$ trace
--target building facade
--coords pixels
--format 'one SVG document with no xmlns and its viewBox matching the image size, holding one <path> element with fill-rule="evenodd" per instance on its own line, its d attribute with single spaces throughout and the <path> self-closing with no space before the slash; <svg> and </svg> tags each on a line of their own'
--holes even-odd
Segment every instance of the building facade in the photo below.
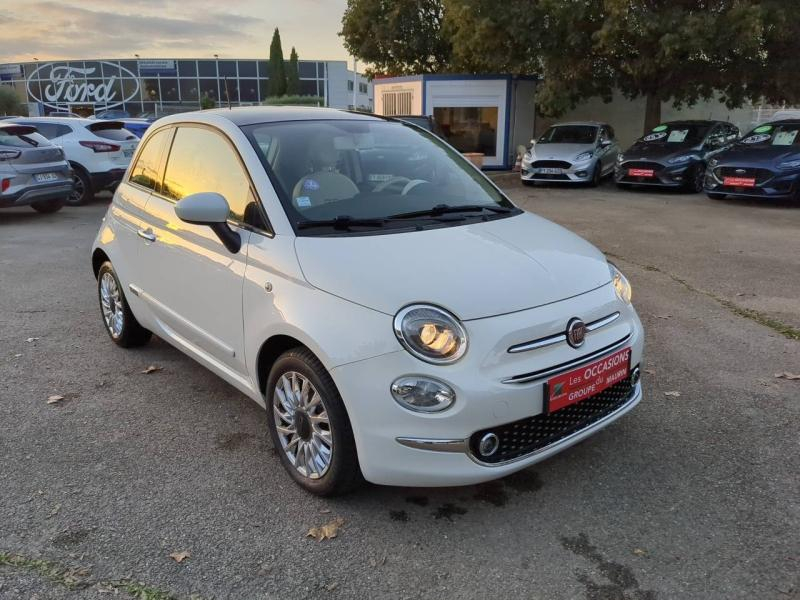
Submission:
<svg viewBox="0 0 800 600">
<path fill-rule="evenodd" d="M 68 111 L 88 115 L 112 109 L 125 111 L 132 116 L 143 114 L 158 116 L 200 108 L 204 96 L 220 106 L 258 105 L 267 99 L 270 73 L 268 61 L 253 59 L 138 59 L 10 63 L 0 65 L 0 85 L 11 86 L 32 115 L 44 115 L 59 111 Z M 346 61 L 319 61 L 303 60 L 299 62 L 300 95 L 318 98 L 319 104 L 336 108 L 372 108 L 371 86 L 366 78 L 348 70 Z"/>
</svg>

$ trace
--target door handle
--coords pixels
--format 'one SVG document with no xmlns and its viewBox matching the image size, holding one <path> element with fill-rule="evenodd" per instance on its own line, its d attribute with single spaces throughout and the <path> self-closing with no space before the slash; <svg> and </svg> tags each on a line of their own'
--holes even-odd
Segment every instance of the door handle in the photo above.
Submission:
<svg viewBox="0 0 800 600">
<path fill-rule="evenodd" d="M 149 229 L 138 229 L 137 234 L 140 237 L 150 242 L 155 242 L 157 238 L 152 229 L 148 228 Z"/>
</svg>

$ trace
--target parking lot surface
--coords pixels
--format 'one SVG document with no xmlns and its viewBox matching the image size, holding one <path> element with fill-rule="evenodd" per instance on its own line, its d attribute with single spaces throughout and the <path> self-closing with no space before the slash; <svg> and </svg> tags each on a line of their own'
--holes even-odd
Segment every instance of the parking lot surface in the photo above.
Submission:
<svg viewBox="0 0 800 600">
<path fill-rule="evenodd" d="M 0 598 L 398 598 L 779 599 L 800 597 L 800 499 L 798 437 L 800 382 L 776 374 L 800 374 L 800 205 L 770 205 L 654 191 L 622 192 L 607 184 L 601 188 L 527 187 L 505 177 L 506 191 L 520 205 L 580 233 L 606 252 L 633 283 L 634 300 L 647 332 L 645 399 L 634 411 L 599 434 L 556 457 L 501 481 L 472 487 L 441 489 L 366 488 L 345 498 L 321 499 L 309 496 L 292 483 L 272 451 L 262 409 L 160 339 L 134 352 L 114 347 L 102 329 L 89 260 L 90 246 L 106 207 L 105 201 L 47 216 L 27 210 L 0 211 L 0 573 Z M 344 521 L 335 539 L 316 542 L 305 533 L 338 518 Z"/>
</svg>

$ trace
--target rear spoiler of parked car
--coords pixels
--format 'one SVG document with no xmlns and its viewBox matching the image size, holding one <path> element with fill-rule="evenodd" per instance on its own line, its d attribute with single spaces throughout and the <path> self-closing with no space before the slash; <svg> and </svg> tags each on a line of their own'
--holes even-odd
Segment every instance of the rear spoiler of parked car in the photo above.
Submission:
<svg viewBox="0 0 800 600">
<path fill-rule="evenodd" d="M 11 136 L 19 136 L 28 135 L 33 133 L 37 133 L 38 130 L 35 127 L 27 125 L 7 124 L 0 124 L 0 132 L 4 133 Z"/>
<path fill-rule="evenodd" d="M 105 130 L 116 129 L 123 129 L 125 126 L 123 122 L 119 121 L 101 121 L 97 121 L 87 125 L 86 128 L 91 131 L 94 132 Z"/>
</svg>

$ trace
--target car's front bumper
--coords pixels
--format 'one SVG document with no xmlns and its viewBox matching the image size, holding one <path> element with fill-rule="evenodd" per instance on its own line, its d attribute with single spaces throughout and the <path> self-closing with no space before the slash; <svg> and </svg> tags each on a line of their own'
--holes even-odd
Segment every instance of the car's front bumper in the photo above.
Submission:
<svg viewBox="0 0 800 600">
<path fill-rule="evenodd" d="M 563 373 L 613 353 L 620 348 L 631 347 L 631 368 L 642 365 L 644 337 L 640 321 L 631 307 L 620 307 L 608 285 L 599 290 L 551 305 L 508 315 L 465 322 L 472 345 L 460 363 L 438 367 L 421 362 L 403 350 L 334 368 L 331 373 L 345 402 L 355 436 L 361 469 L 366 479 L 377 484 L 413 486 L 445 486 L 473 484 L 504 476 L 542 460 L 576 443 L 609 424 L 633 408 L 641 400 L 641 385 L 636 383 L 626 398 L 605 415 L 547 445 L 493 465 L 483 461 L 474 450 L 474 434 L 493 428 L 505 428 L 543 413 L 544 383 L 555 373 Z M 427 414 L 410 411 L 400 406 L 391 396 L 390 387 L 395 379 L 406 374 L 426 375 L 444 381 L 455 390 L 456 400 L 452 407 L 439 413 Z M 564 343 L 513 354 L 506 352 L 514 343 L 537 338 L 577 314 L 590 321 L 593 316 L 606 314 L 611 310 L 621 311 L 621 317 L 612 324 L 589 335 L 585 346 L 578 351 Z M 544 370 L 549 372 L 540 377 L 525 377 Z"/>
<path fill-rule="evenodd" d="M 637 186 L 654 186 L 676 188 L 684 187 L 689 183 L 690 173 L 697 164 L 696 160 L 673 165 L 650 161 L 626 161 L 615 165 L 614 178 L 616 183 Z M 654 176 L 639 176 L 630 174 L 631 169 L 652 170 Z"/>
<path fill-rule="evenodd" d="M 542 161 L 530 161 L 523 159 L 521 165 L 521 180 L 533 182 L 553 182 L 576 183 L 585 183 L 592 180 L 596 166 L 597 159 L 595 158 L 588 161 L 583 161 L 575 164 L 564 161 L 562 165 L 558 167 L 539 167 L 535 164 Z M 544 173 L 541 169 L 554 168 L 559 169 L 560 173 Z"/>
<path fill-rule="evenodd" d="M 800 170 L 792 171 L 779 171 L 760 168 L 756 169 L 745 166 L 735 165 L 716 166 L 707 170 L 704 186 L 704 190 L 708 193 L 755 198 L 787 199 L 798 197 L 800 193 Z M 724 185 L 725 175 L 754 179 L 756 184 L 752 187 Z M 745 171 L 737 174 L 736 170 Z"/>
</svg>

